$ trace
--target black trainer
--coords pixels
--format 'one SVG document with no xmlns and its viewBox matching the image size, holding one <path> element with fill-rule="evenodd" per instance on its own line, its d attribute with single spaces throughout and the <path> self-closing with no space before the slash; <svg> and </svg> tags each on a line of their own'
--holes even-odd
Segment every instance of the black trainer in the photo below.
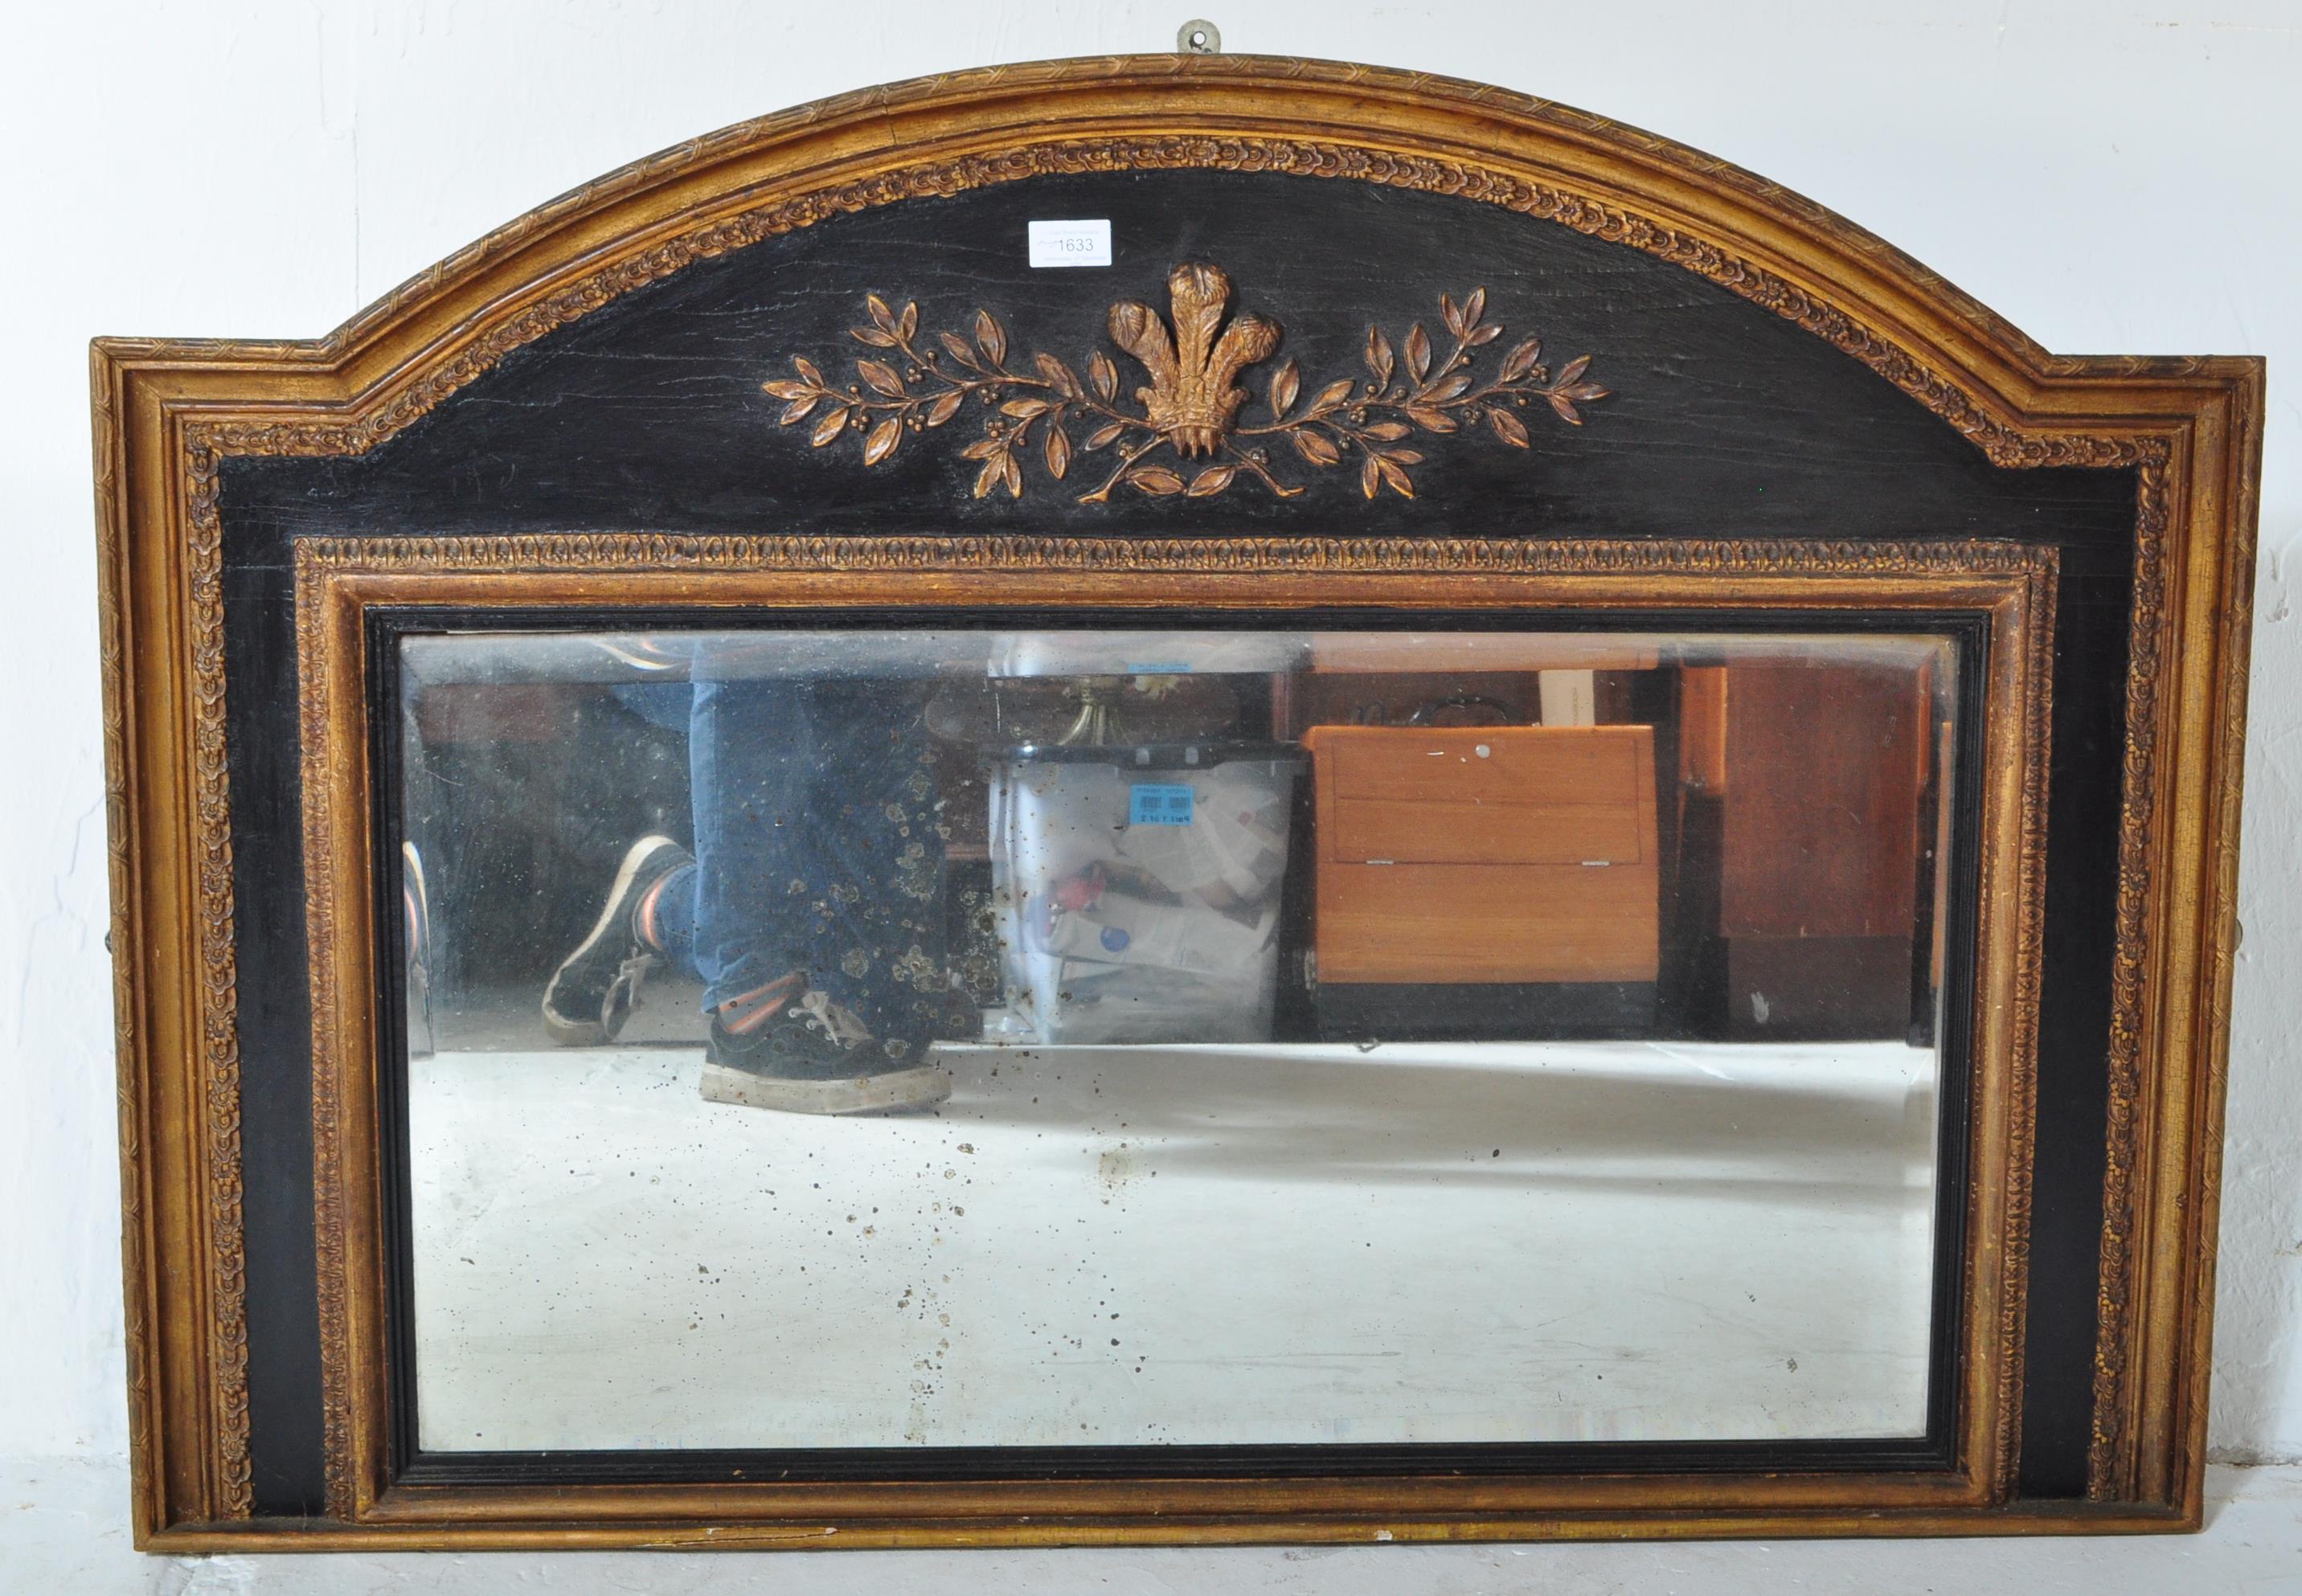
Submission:
<svg viewBox="0 0 2302 1596">
<path fill-rule="evenodd" d="M 628 1019 L 644 978 L 659 957 L 637 933 L 634 911 L 650 888 L 668 873 L 693 861 L 689 853 L 668 837 L 650 835 L 634 842 L 623 857 L 598 920 L 584 941 L 559 964 L 547 985 L 541 1002 L 544 1026 L 553 1040 L 564 1046 L 601 1046 L 614 1040 Z"/>
<path fill-rule="evenodd" d="M 830 1115 L 918 1111 L 932 1108 L 950 1096 L 951 1079 L 911 1048 L 874 1039 L 854 1015 L 818 989 L 802 993 L 752 1031 L 730 1032 L 714 1016 L 700 1090 L 705 1100 L 788 1112 Z"/>
</svg>

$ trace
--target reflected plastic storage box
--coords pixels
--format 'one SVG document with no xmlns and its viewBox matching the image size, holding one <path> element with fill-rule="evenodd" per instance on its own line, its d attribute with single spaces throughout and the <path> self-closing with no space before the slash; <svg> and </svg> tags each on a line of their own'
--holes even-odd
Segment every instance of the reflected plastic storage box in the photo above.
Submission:
<svg viewBox="0 0 2302 1596">
<path fill-rule="evenodd" d="M 1270 1039 L 1278 971 L 1281 900 L 1299 754 L 1268 743 L 1204 743 L 1158 746 L 1087 745 L 1020 748 L 991 766 L 990 819 L 994 908 L 1001 949 L 1005 1009 L 987 1025 L 987 1041 L 1071 1044 L 1248 1042 Z"/>
</svg>

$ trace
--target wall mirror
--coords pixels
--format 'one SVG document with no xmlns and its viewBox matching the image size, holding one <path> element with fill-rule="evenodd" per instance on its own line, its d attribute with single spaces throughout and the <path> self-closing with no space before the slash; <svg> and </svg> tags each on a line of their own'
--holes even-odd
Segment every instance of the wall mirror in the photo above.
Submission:
<svg viewBox="0 0 2302 1596">
<path fill-rule="evenodd" d="M 554 201 L 313 344 L 99 343 L 96 355 L 139 1534 L 148 1546 L 845 1545 L 2182 1528 L 2197 1521 L 2260 363 L 2060 359 L 1854 227 L 1708 157 L 1548 103 L 1358 67 L 1199 55 L 1004 68 L 870 92 L 731 129 Z"/>
<path fill-rule="evenodd" d="M 1938 961 L 1955 679 L 1948 643 L 1913 636 L 870 630 L 402 636 L 399 820 L 408 979 L 406 1195 L 417 1447 L 427 1452 L 930 1446 L 1170 1445 L 1917 1438 L 1926 1434 L 1937 1211 Z M 817 1016 L 800 1018 L 788 1065 L 760 1046 L 791 1004 L 740 1031 L 744 995 L 799 973 L 872 1039 L 836 1049 L 836 1073 L 800 1068 Z M 1688 735 L 1668 690 L 1692 672 L 1705 700 L 1659 807 L 1656 734 Z M 1840 748 L 1838 791 L 1782 743 Z M 611 838 L 588 878 L 564 864 L 570 836 Z M 609 898 L 629 898 L 636 931 L 589 935 Z M 1227 1254 L 1226 1289 L 1203 1271 L 1211 1238 Z"/>
</svg>

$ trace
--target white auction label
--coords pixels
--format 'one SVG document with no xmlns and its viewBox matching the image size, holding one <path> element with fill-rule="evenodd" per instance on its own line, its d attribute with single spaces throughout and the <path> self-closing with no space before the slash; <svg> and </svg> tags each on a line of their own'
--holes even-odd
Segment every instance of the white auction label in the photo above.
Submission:
<svg viewBox="0 0 2302 1596">
<path fill-rule="evenodd" d="M 1029 265 L 1034 268 L 1058 267 L 1110 266 L 1113 263 L 1111 225 L 1107 219 L 1089 220 L 1032 221 L 1028 223 Z"/>
</svg>

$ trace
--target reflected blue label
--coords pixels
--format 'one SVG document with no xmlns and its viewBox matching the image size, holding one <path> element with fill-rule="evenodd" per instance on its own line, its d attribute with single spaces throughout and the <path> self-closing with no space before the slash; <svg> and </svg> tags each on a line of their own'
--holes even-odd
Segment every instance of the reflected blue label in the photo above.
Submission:
<svg viewBox="0 0 2302 1596">
<path fill-rule="evenodd" d="M 1134 825 L 1157 825 L 1181 826 L 1192 824 L 1194 815 L 1194 790 L 1186 785 L 1133 784 L 1130 789 L 1130 824 Z"/>
</svg>

